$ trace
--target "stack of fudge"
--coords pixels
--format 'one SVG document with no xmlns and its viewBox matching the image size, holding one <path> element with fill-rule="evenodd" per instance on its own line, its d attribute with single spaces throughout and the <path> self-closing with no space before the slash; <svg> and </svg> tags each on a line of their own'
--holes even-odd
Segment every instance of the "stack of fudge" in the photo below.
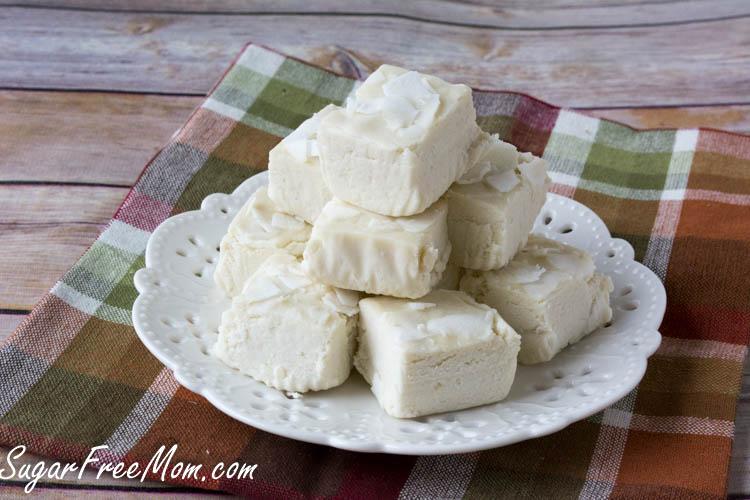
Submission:
<svg viewBox="0 0 750 500">
<path fill-rule="evenodd" d="M 269 152 L 269 186 L 256 192 L 231 223 L 222 243 L 214 281 L 232 298 L 232 305 L 223 315 L 213 354 L 230 366 L 276 389 L 299 392 L 328 389 L 344 383 L 353 365 L 369 383 L 380 404 L 389 415 L 406 418 L 502 401 L 510 391 L 518 363 L 542 363 L 611 319 L 611 279 L 595 272 L 593 261 L 585 252 L 529 233 L 545 201 L 549 181 L 545 161 L 479 130 L 470 87 L 384 64 L 358 87 L 342 108 L 331 104 L 303 123 Z"/>
</svg>

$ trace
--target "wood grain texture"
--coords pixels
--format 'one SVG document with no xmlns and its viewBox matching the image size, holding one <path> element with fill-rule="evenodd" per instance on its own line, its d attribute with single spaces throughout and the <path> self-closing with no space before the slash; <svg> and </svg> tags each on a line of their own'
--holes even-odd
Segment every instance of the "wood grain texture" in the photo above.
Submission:
<svg viewBox="0 0 750 500">
<path fill-rule="evenodd" d="M 55 182 L 107 184 L 131 186 L 146 163 L 185 121 L 193 109 L 200 104 L 202 98 L 108 93 L 89 93 L 0 91 L 0 182 Z"/>
<path fill-rule="evenodd" d="M 355 64 L 368 71 L 387 61 L 484 88 L 505 88 L 529 93 L 562 106 L 593 107 L 745 103 L 748 98 L 747 64 L 750 59 L 750 18 L 670 26 L 588 30 L 522 31 L 484 30 L 384 17 L 266 15 L 198 15 L 92 12 L 47 9 L 7 8 L 0 11 L 0 44 L 3 48 L 3 60 L 0 64 L 0 86 L 6 88 L 109 89 L 145 92 L 204 94 L 248 38 L 321 65 L 338 69 Z"/>
<path fill-rule="evenodd" d="M 4 342 L 23 320 L 27 316 L 24 314 L 8 314 L 0 312 L 0 345 Z"/>
<path fill-rule="evenodd" d="M 0 258 L 0 309 L 31 309 L 41 296 L 53 286 L 56 281 L 80 256 L 96 238 L 124 198 L 129 189 L 80 186 L 33 186 L 1 185 L 0 190 L 0 239 L 2 243 L 2 254 Z"/>
<path fill-rule="evenodd" d="M 0 4 L 117 11 L 165 12 L 204 14 L 217 13 L 262 15 L 275 14 L 319 14 L 323 13 L 350 14 L 373 17 L 401 17 L 437 23 L 460 24 L 480 28 L 525 29 L 558 29 L 574 27 L 588 27 L 654 25 L 685 23 L 750 15 L 750 4 L 744 0 L 675 0 L 663 2 L 614 0 L 595 2 L 580 0 L 531 1 L 515 0 L 509 1 L 449 2 L 437 0 L 364 0 L 345 2 L 334 0 L 294 0 L 281 2 L 270 0 L 165 0 L 157 2 L 146 0 L 130 0 L 114 3 L 107 0 L 26 0 L 20 1 L 0 0 Z"/>
</svg>

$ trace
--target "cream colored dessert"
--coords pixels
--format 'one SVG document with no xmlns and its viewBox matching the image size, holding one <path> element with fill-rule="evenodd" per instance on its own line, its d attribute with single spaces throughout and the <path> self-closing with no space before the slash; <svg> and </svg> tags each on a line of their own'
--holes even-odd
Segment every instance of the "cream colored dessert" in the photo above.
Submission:
<svg viewBox="0 0 750 500">
<path fill-rule="evenodd" d="M 448 260 L 450 249 L 446 222 L 447 206 L 442 200 L 418 215 L 407 217 L 388 217 L 359 208 L 335 198 L 324 207 L 316 222 L 304 251 L 304 261 L 309 273 L 321 281 L 338 287 L 375 294 L 414 298 L 427 294 L 440 280 Z"/>
<path fill-rule="evenodd" d="M 496 309 L 501 315 L 523 337 L 518 361 L 525 364 L 532 364 L 550 360 L 566 346 L 576 342 L 608 321 L 612 318 L 612 310 L 609 303 L 609 293 L 613 290 L 612 279 L 596 272 L 592 258 L 581 250 L 532 234 L 527 244 L 505 268 L 491 271 L 466 271 L 460 282 L 460 288 L 479 301 Z"/>
<path fill-rule="evenodd" d="M 404 216 L 418 214 L 430 206 L 463 174 L 467 164 L 469 147 L 479 133 L 470 87 L 450 84 L 438 78 L 384 64 L 359 87 L 344 109 L 333 110 L 322 119 L 318 133 L 318 141 L 326 183 L 335 196 L 352 204 L 383 215 Z"/>
<path fill-rule="evenodd" d="M 305 273 L 299 261 L 292 255 L 281 253 L 269 257 L 248 281 L 241 293 L 233 299 L 231 308 L 222 315 L 218 338 L 212 353 L 228 365 L 276 389 L 300 392 L 326 389 L 340 385 L 347 379 L 351 369 L 356 337 L 358 293 L 342 290 L 318 282 Z"/>
<path fill-rule="evenodd" d="M 499 268 L 507 264 L 525 244 L 535 219 L 545 202 L 549 180 L 546 174 L 546 162 L 527 153 L 519 154 L 514 146 L 499 140 L 496 136 L 483 133 L 472 149 L 472 167 L 447 192 L 444 198 L 449 204 L 448 227 L 452 245 L 451 262 L 464 268 L 486 270 Z"/>
<path fill-rule="evenodd" d="M 289 253 L 300 257 L 311 232 L 311 226 L 299 219 L 285 213 L 280 212 L 268 195 L 266 187 L 264 187 L 257 190 L 243 207 L 230 224 L 227 233 L 221 241 L 219 259 L 214 275 L 214 280 L 226 294 L 232 297 L 240 292 L 246 281 L 269 256 L 279 252 Z"/>
<path fill-rule="evenodd" d="M 507 396 L 515 376 L 520 338 L 495 310 L 478 303 L 461 291 L 436 290 L 416 301 L 383 297 L 364 298 L 360 302 L 359 344 L 355 357 L 355 367 L 371 385 L 372 391 L 385 411 L 391 416 L 405 418 L 461 409 L 499 401 Z"/>
<path fill-rule="evenodd" d="M 321 119 L 332 111 L 339 108 L 333 105 L 328 105 L 303 123 L 269 152 L 269 181 L 268 194 L 280 210 L 299 217 L 310 223 L 314 222 L 324 205 L 330 200 L 332 196 L 324 180 L 320 165 L 317 141 L 317 134 Z"/>
</svg>

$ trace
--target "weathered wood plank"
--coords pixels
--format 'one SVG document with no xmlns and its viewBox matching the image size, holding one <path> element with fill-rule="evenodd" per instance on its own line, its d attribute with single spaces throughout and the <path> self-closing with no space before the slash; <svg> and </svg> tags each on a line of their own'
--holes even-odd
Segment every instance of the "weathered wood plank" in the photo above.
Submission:
<svg viewBox="0 0 750 500">
<path fill-rule="evenodd" d="M 0 308 L 8 308 L 31 309 L 38 301 L 56 282 L 62 275 L 83 253 L 94 240 L 101 230 L 98 225 L 76 224 L 51 224 L 47 226 L 38 225 L 34 228 L 22 227 L 2 230 L 3 250 L 2 254 L 4 261 L 0 263 Z M 50 251 L 59 254 L 56 258 L 49 258 Z M 20 268 L 26 271 L 19 272 Z"/>
<path fill-rule="evenodd" d="M 707 127 L 743 133 L 750 133 L 750 105 L 736 105 L 732 106 L 713 106 L 699 107 L 602 109 L 584 110 L 585 113 L 594 116 L 614 120 L 638 128 L 680 128 Z"/>
<path fill-rule="evenodd" d="M 0 150 L 5 154 L 0 160 L 0 182 L 61 182 L 132 185 L 148 159 L 166 142 L 174 131 L 181 126 L 194 107 L 200 104 L 203 98 L 154 95 L 87 92 L 0 91 Z M 668 127 L 710 127 L 750 133 L 750 105 L 685 108 L 598 109 L 585 111 L 591 115 L 612 119 L 639 128 Z"/>
<path fill-rule="evenodd" d="M 0 186 L 0 239 L 2 246 L 0 253 L 0 309 L 30 309 L 38 300 L 77 259 L 93 241 L 109 220 L 127 192 L 128 188 L 113 188 L 70 186 Z"/>
<path fill-rule="evenodd" d="M 0 91 L 0 181 L 76 182 L 132 185 L 146 163 L 185 121 L 191 112 L 203 100 L 198 97 L 188 97 L 103 93 Z"/>
<path fill-rule="evenodd" d="M 565 0 L 538 2 L 511 1 L 497 2 L 463 2 L 432 0 L 362 0 L 354 2 L 342 2 L 334 0 L 294 0 L 282 2 L 267 0 L 167 0 L 156 3 L 149 0 L 130 0 L 115 3 L 105 0 L 24 0 L 20 2 L 11 0 L 0 0 L 0 5 L 50 6 L 92 10 L 159 12 L 255 14 L 318 14 L 323 13 L 354 14 L 366 16 L 400 16 L 432 22 L 512 29 L 586 27 L 652 25 L 689 22 L 746 15 L 750 14 L 750 5 L 744 0 L 688 0 L 664 2 L 622 1 L 593 2 L 584 0 Z"/>
<path fill-rule="evenodd" d="M 0 313 L 0 345 L 3 343 L 23 320 L 27 315 L 21 314 L 8 314 Z"/>
<path fill-rule="evenodd" d="M 34 227 L 49 224 L 68 224 L 99 225 L 107 222 L 128 191 L 127 187 L 120 188 L 79 186 L 39 186 L 35 185 L 7 186 L 0 186 L 0 224 L 3 229 L 18 227 Z"/>
<path fill-rule="evenodd" d="M 240 15 L 191 15 L 89 12 L 9 7 L 0 11 L 0 44 L 3 48 L 3 59 L 0 63 L 0 87 L 115 89 L 152 92 L 204 94 L 248 38 L 333 69 L 355 62 L 368 70 L 388 61 L 485 88 L 506 88 L 530 93 L 555 104 L 578 107 L 744 103 L 747 98 L 747 46 L 750 42 L 750 18 L 653 28 L 640 27 L 602 30 L 509 31 L 483 30 L 391 18 L 346 16 Z"/>
</svg>

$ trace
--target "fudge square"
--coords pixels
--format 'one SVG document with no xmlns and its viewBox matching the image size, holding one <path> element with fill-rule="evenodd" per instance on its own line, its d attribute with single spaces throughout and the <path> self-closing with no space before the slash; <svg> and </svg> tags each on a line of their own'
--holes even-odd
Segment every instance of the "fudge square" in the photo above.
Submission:
<svg viewBox="0 0 750 500">
<path fill-rule="evenodd" d="M 314 222 L 325 204 L 330 200 L 332 196 L 324 180 L 321 169 L 317 143 L 317 134 L 321 118 L 338 108 L 334 105 L 328 105 L 303 123 L 269 152 L 269 181 L 268 194 L 280 210 L 301 218 L 310 223 Z"/>
<path fill-rule="evenodd" d="M 383 409 L 391 416 L 405 418 L 461 409 L 499 401 L 507 396 L 515 375 L 521 338 L 493 309 L 478 303 L 461 291 L 436 290 L 417 301 L 384 297 L 371 297 L 360 300 L 359 346 L 353 364 L 368 382 Z"/>
<path fill-rule="evenodd" d="M 390 217 L 376 214 L 334 198 L 326 205 L 315 223 L 309 240 L 304 250 L 304 262 L 310 274 L 325 283 L 342 288 L 398 297 L 416 298 L 426 294 L 440 281 L 450 253 L 446 218 L 447 206 L 442 200 L 418 215 L 406 217 Z"/>
<path fill-rule="evenodd" d="M 596 272 L 592 258 L 581 250 L 532 234 L 527 244 L 505 268 L 491 271 L 466 271 L 460 282 L 460 288 L 478 301 L 495 308 L 508 323 L 520 334 L 522 339 L 519 361 L 524 364 L 533 364 L 550 360 L 566 346 L 576 342 L 610 320 L 613 314 L 608 299 L 614 287 L 610 278 Z"/>
<path fill-rule="evenodd" d="M 448 221 L 449 234 L 452 245 L 451 262 L 463 268 L 485 270 L 500 268 L 509 262 L 516 253 L 525 245 L 535 219 L 545 202 L 549 179 L 546 174 L 546 161 L 529 154 L 519 154 L 514 146 L 484 132 L 472 149 L 472 166 L 456 183 L 451 186 L 444 197 L 449 206 Z"/>
<path fill-rule="evenodd" d="M 333 110 L 321 119 L 318 140 L 324 176 L 331 191 L 338 198 L 371 211 L 390 216 L 406 216 L 420 213 L 432 205 L 465 170 L 470 146 L 479 133 L 470 87 L 450 84 L 438 78 L 384 64 L 368 78 L 348 101 L 345 109 Z"/>
<path fill-rule="evenodd" d="M 228 365 L 276 389 L 301 392 L 331 388 L 341 384 L 347 379 L 351 369 L 356 337 L 358 293 L 337 289 L 318 282 L 305 274 L 299 261 L 292 255 L 281 253 L 268 258 L 247 282 L 241 294 L 235 297 L 230 308 L 223 313 L 217 342 L 213 349 L 213 354 Z"/>
<path fill-rule="evenodd" d="M 246 281 L 269 256 L 279 252 L 285 252 L 297 256 L 301 256 L 311 231 L 311 226 L 300 219 L 279 211 L 268 195 L 267 188 L 263 187 L 255 192 L 238 213 L 229 225 L 228 231 L 221 241 L 219 259 L 213 278 L 219 287 L 230 297 L 237 295 L 242 289 Z"/>
</svg>

